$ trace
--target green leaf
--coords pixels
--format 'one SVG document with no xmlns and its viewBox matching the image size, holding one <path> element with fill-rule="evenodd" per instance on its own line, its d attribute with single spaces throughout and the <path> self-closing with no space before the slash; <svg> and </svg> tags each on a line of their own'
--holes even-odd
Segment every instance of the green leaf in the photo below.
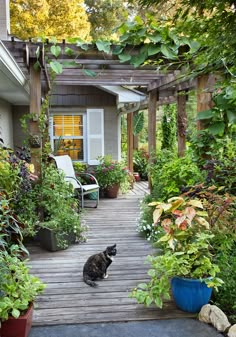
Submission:
<svg viewBox="0 0 236 337">
<path fill-rule="evenodd" d="M 131 55 L 127 54 L 119 54 L 118 56 L 121 62 L 126 62 L 130 60 L 131 60 Z"/>
<path fill-rule="evenodd" d="M 198 120 L 209 119 L 213 117 L 214 115 L 213 111 L 211 109 L 209 110 L 205 110 L 198 113 L 197 118 Z"/>
<path fill-rule="evenodd" d="M 40 55 L 40 47 L 38 46 L 35 53 L 37 58 L 38 59 Z"/>
<path fill-rule="evenodd" d="M 172 51 L 174 50 L 171 50 L 169 46 L 162 44 L 161 47 L 161 53 L 168 59 L 177 59 L 177 54 Z"/>
<path fill-rule="evenodd" d="M 133 122 L 133 133 L 135 136 L 139 134 L 143 129 L 144 125 L 144 112 L 142 111 L 138 113 L 139 114 L 134 115 Z"/>
<path fill-rule="evenodd" d="M 160 46 L 156 45 L 149 45 L 148 50 L 148 56 L 151 56 L 156 54 L 160 52 Z"/>
<path fill-rule="evenodd" d="M 147 54 L 145 53 L 141 53 L 138 55 L 134 55 L 136 56 L 131 57 L 131 64 L 135 65 L 134 66 L 134 67 L 138 67 L 142 64 L 143 64 L 147 57 Z"/>
<path fill-rule="evenodd" d="M 116 45 L 118 46 L 115 46 L 112 52 L 114 55 L 118 55 L 123 51 L 124 47 L 125 46 Z"/>
<path fill-rule="evenodd" d="M 65 52 L 68 56 L 72 56 L 75 55 L 75 51 L 72 49 L 68 47 L 65 48 Z"/>
<path fill-rule="evenodd" d="M 157 297 L 156 299 L 155 297 L 155 303 L 157 307 L 162 308 L 163 306 L 163 304 L 161 298 Z"/>
<path fill-rule="evenodd" d="M 150 306 L 152 302 L 152 298 L 149 296 L 147 296 L 145 302 L 146 306 Z"/>
<path fill-rule="evenodd" d="M 89 49 L 90 45 L 89 44 L 85 44 L 85 43 L 81 41 L 77 41 L 76 45 L 82 49 L 86 51 Z"/>
<path fill-rule="evenodd" d="M 94 71 L 87 69 L 82 69 L 82 71 L 86 76 L 95 77 L 96 77 L 96 73 Z"/>
<path fill-rule="evenodd" d="M 14 308 L 12 311 L 12 315 L 14 318 L 18 318 L 20 315 L 20 311 L 18 309 Z"/>
<path fill-rule="evenodd" d="M 225 128 L 225 123 L 223 122 L 216 122 L 208 127 L 209 131 L 212 135 L 223 135 Z"/>
<path fill-rule="evenodd" d="M 105 53 L 109 53 L 110 51 L 110 49 L 111 43 L 107 41 L 98 41 L 97 40 L 96 45 L 99 51 L 104 51 Z"/>
<path fill-rule="evenodd" d="M 236 115 L 235 111 L 228 110 L 227 113 L 227 117 L 230 124 L 232 124 L 236 123 Z"/>
<path fill-rule="evenodd" d="M 55 72 L 57 74 L 61 74 L 63 70 L 62 66 L 59 62 L 55 61 L 51 61 L 49 65 L 50 65 L 50 66 L 54 73 Z"/>
<path fill-rule="evenodd" d="M 77 65 L 79 64 L 74 61 L 62 61 L 62 63 L 61 64 L 66 67 L 72 67 L 79 66 Z"/>
<path fill-rule="evenodd" d="M 161 41 L 162 39 L 161 35 L 158 33 L 157 33 L 153 35 L 148 34 L 147 37 L 153 42 L 157 43 Z"/>
<path fill-rule="evenodd" d="M 59 46 L 52 45 L 54 46 L 51 46 L 50 50 L 53 55 L 57 58 L 61 53 L 61 47 Z"/>
<path fill-rule="evenodd" d="M 146 290 L 148 286 L 147 285 L 146 283 L 140 283 L 139 285 L 138 283 L 138 288 L 144 290 Z"/>
<path fill-rule="evenodd" d="M 34 63 L 33 67 L 35 70 L 39 70 L 41 67 L 41 65 L 39 61 L 38 60 Z"/>
</svg>

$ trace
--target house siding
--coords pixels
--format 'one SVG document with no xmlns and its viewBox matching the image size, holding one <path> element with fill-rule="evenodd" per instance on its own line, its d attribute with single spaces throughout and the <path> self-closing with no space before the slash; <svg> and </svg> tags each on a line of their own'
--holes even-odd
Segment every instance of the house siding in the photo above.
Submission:
<svg viewBox="0 0 236 337">
<path fill-rule="evenodd" d="M 65 107 L 73 109 L 78 108 L 78 110 L 86 112 L 88 108 L 104 109 L 104 149 L 105 155 L 111 155 L 114 160 L 120 160 L 120 149 L 119 134 L 120 126 L 119 128 L 120 119 L 117 112 L 116 101 L 116 96 L 99 89 L 95 87 L 89 86 L 58 86 L 54 88 L 54 92 L 50 101 L 51 107 L 55 109 L 65 108 Z"/>
<path fill-rule="evenodd" d="M 118 132 L 119 128 L 119 122 L 120 120 L 117 111 L 116 107 L 105 107 L 104 110 L 104 150 L 105 154 L 110 155 L 111 155 L 113 159 L 117 160 L 121 159 L 119 157 L 119 152 L 120 143 L 118 142 L 119 136 Z"/>
<path fill-rule="evenodd" d="M 14 148 L 23 146 L 27 135 L 24 133 L 22 129 L 20 120 L 24 115 L 29 113 L 29 107 L 27 106 L 13 106 L 13 134 Z"/>
<path fill-rule="evenodd" d="M 0 0 L 0 40 L 7 40 L 8 38 L 8 33 L 10 33 L 10 17 L 9 4 L 9 0 Z"/>
<path fill-rule="evenodd" d="M 99 106 L 99 107 L 116 105 L 116 97 L 104 91 L 92 86 L 56 86 L 53 91 L 52 96 L 50 100 L 50 103 L 53 107 L 58 106 L 71 106 L 88 107 L 88 106 L 92 107 Z"/>
<path fill-rule="evenodd" d="M 0 100 L 0 138 L 2 138 L 5 146 L 13 148 L 13 130 L 12 113 L 12 109 L 11 105 L 7 102 L 1 99 Z"/>
</svg>

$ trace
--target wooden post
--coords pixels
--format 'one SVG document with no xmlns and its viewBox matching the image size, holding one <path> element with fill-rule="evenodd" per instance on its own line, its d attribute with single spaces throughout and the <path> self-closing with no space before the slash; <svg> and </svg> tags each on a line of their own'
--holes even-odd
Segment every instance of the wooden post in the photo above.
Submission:
<svg viewBox="0 0 236 337">
<path fill-rule="evenodd" d="M 42 147 L 42 136 L 39 127 L 39 120 L 41 109 L 41 73 L 40 69 L 35 70 L 34 65 L 34 60 L 31 60 L 30 65 L 30 112 L 31 116 L 29 128 L 30 130 L 30 136 L 29 140 L 31 151 L 31 161 L 34 166 L 35 174 L 39 176 L 41 175 L 41 169 Z"/>
<path fill-rule="evenodd" d="M 202 75 L 198 77 L 197 84 L 197 112 L 199 112 L 210 109 L 213 107 L 212 97 L 212 93 L 216 78 L 214 75 L 210 75 L 206 74 L 208 75 Z M 197 130 L 201 130 L 206 128 L 206 120 L 198 120 L 197 123 Z"/>
<path fill-rule="evenodd" d="M 184 91 L 180 91 L 179 93 L 178 91 L 177 102 L 177 118 L 178 138 L 178 155 L 179 157 L 183 157 L 185 153 L 186 147 L 186 136 L 187 122 L 186 103 L 187 97 L 185 92 Z"/>
<path fill-rule="evenodd" d="M 155 156 L 156 152 L 156 112 L 157 106 L 158 94 L 157 89 L 153 89 L 155 90 L 150 91 L 149 95 L 148 108 L 148 145 L 149 161 L 151 162 L 153 159 L 153 153 Z M 149 186 L 150 190 L 152 189 L 150 177 L 149 178 Z"/>
<path fill-rule="evenodd" d="M 133 172 L 133 114 L 132 112 L 127 114 L 127 137 L 128 155 L 128 168 L 132 174 Z"/>
<path fill-rule="evenodd" d="M 150 91 L 149 95 L 148 110 L 148 149 L 149 155 L 151 158 L 152 153 L 155 153 L 156 151 L 156 112 L 158 95 L 157 94 L 157 89 Z"/>
<path fill-rule="evenodd" d="M 133 138 L 133 148 L 134 150 L 138 150 L 138 146 L 139 136 L 138 135 L 134 135 Z M 135 111 L 133 114 L 133 116 L 137 115 L 139 112 L 140 111 Z"/>
</svg>

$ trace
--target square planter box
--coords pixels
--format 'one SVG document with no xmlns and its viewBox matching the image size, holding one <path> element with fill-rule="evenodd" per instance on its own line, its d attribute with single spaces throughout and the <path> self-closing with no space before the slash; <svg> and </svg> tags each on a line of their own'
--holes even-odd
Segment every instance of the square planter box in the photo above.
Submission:
<svg viewBox="0 0 236 337">
<path fill-rule="evenodd" d="M 57 240 L 55 233 L 51 230 L 46 228 L 41 228 L 39 231 L 39 237 L 40 245 L 42 248 L 52 252 L 60 250 L 66 249 L 59 246 Z M 64 236 L 63 239 L 68 242 L 68 246 L 73 243 L 75 243 L 76 237 L 74 233 L 70 233 L 70 234 Z"/>
<path fill-rule="evenodd" d="M 11 317 L 7 320 L 3 322 L 1 328 L 0 332 L 1 332 L 0 336 L 3 337 L 27 337 L 29 334 L 32 325 L 33 309 L 33 304 L 31 304 L 27 312 L 22 316 L 16 319 L 16 318 Z"/>
</svg>

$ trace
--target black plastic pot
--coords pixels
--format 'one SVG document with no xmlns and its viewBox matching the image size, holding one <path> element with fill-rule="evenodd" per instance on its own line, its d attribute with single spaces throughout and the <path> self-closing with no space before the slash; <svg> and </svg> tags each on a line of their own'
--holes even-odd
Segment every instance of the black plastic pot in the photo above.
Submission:
<svg viewBox="0 0 236 337">
<path fill-rule="evenodd" d="M 62 239 L 66 241 L 67 243 L 67 247 L 61 247 L 58 243 L 57 237 L 54 231 L 46 228 L 41 228 L 39 231 L 39 237 L 40 245 L 42 248 L 52 252 L 66 249 L 70 244 L 75 243 L 76 237 L 74 233 L 71 233 L 63 236 Z"/>
</svg>

